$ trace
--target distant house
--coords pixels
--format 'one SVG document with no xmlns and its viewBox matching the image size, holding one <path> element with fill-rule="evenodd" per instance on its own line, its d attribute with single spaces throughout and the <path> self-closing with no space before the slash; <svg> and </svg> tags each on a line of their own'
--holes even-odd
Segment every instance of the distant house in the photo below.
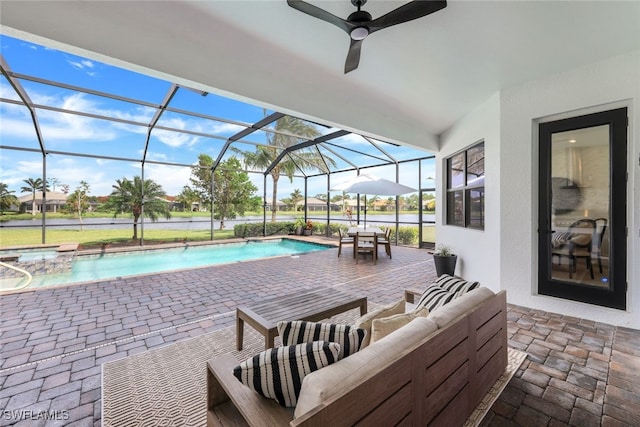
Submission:
<svg viewBox="0 0 640 427">
<path fill-rule="evenodd" d="M 358 202 L 357 199 L 344 199 L 340 201 L 336 201 L 336 203 L 339 208 L 343 207 L 345 208 L 341 210 L 344 210 L 350 208 L 353 213 L 357 210 L 357 206 Z M 360 202 L 360 210 L 364 212 L 364 202 Z"/>
<path fill-rule="evenodd" d="M 327 211 L 327 202 L 316 198 L 311 197 L 306 199 L 306 203 L 308 211 Z M 341 211 L 341 206 L 334 203 L 330 203 L 330 207 L 331 211 Z M 305 200 L 301 200 L 296 203 L 296 209 L 304 209 L 305 205 Z"/>
<path fill-rule="evenodd" d="M 65 206 L 68 195 L 64 193 L 50 191 L 46 193 L 46 212 L 56 212 L 64 206 Z M 29 193 L 22 196 L 18 197 L 20 212 L 32 212 L 33 206 L 33 195 Z M 35 212 L 42 212 L 43 199 L 42 192 L 36 192 L 35 203 Z"/>
<path fill-rule="evenodd" d="M 287 206 L 287 204 L 279 200 L 277 200 L 276 203 L 276 210 L 280 211 L 282 210 L 286 210 Z M 272 210 L 272 205 L 271 201 L 269 201 L 265 203 L 264 202 L 265 210 L 270 211 Z"/>
</svg>

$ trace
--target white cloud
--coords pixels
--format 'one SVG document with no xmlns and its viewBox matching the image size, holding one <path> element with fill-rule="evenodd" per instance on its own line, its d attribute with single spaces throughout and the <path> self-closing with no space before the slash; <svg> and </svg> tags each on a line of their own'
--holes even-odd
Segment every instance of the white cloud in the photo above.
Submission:
<svg viewBox="0 0 640 427">
<path fill-rule="evenodd" d="M 80 59 L 79 61 L 75 61 L 67 58 L 67 61 L 71 66 L 77 70 L 85 72 L 87 75 L 92 76 L 96 75 L 97 73 L 89 70 L 95 69 L 95 64 L 91 61 L 87 59 Z"/>
<path fill-rule="evenodd" d="M 162 186 L 167 195 L 174 196 L 180 193 L 185 185 L 189 184 L 189 179 L 191 175 L 191 169 L 186 167 L 175 167 L 163 165 L 148 164 L 145 168 L 145 179 L 151 179 Z"/>
<path fill-rule="evenodd" d="M 245 129 L 245 127 L 229 123 L 217 123 L 212 126 L 209 132 L 215 134 L 228 134 L 229 136 L 239 132 Z"/>
</svg>

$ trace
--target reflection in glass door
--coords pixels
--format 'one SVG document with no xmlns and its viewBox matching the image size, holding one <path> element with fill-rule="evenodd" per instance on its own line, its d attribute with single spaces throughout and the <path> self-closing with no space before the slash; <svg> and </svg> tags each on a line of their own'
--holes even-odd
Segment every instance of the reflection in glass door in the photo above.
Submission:
<svg viewBox="0 0 640 427">
<path fill-rule="evenodd" d="M 626 218 L 626 108 L 607 112 L 540 124 L 540 218 L 539 236 L 540 258 L 539 293 L 617 308 L 625 308 L 626 282 L 626 255 L 625 240 Z"/>
<path fill-rule="evenodd" d="M 607 232 L 610 213 L 609 177 L 610 173 L 609 150 L 609 125 L 588 128 L 556 133 L 552 134 L 551 163 L 551 181 L 552 189 L 551 224 L 552 266 L 551 275 L 553 279 L 609 288 L 609 253 L 607 244 L 610 240 Z"/>
</svg>

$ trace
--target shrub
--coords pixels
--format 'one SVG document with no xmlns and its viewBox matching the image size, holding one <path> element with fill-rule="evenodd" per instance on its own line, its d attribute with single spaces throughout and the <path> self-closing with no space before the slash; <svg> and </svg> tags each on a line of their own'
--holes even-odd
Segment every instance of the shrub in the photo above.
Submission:
<svg viewBox="0 0 640 427">
<path fill-rule="evenodd" d="M 398 235 L 399 243 L 406 245 L 412 245 L 417 244 L 418 238 L 418 231 L 417 227 L 401 226 L 398 231 Z"/>
<path fill-rule="evenodd" d="M 263 223 L 246 223 L 244 224 L 236 224 L 234 227 L 234 237 L 240 238 L 261 237 L 263 236 Z M 294 228 L 294 222 L 266 222 L 266 236 L 281 235 L 288 235 Z"/>
</svg>

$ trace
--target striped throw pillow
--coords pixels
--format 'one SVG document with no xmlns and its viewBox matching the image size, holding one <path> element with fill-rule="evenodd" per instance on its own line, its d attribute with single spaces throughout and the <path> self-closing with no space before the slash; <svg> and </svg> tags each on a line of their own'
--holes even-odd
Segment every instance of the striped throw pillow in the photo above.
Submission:
<svg viewBox="0 0 640 427">
<path fill-rule="evenodd" d="M 337 361 L 340 348 L 339 344 L 319 341 L 292 346 L 287 346 L 269 349 L 262 352 L 243 362 L 238 366 L 234 368 L 233 374 L 242 383 L 263 396 L 276 400 L 279 404 L 285 407 L 295 407 L 300 391 L 303 378 L 310 373 Z"/>
<path fill-rule="evenodd" d="M 479 282 L 471 282 L 460 279 L 449 275 L 443 274 L 436 280 L 435 285 L 439 286 L 447 291 L 455 294 L 454 298 L 457 298 L 465 293 L 466 293 L 481 286 Z"/>
<path fill-rule="evenodd" d="M 340 344 L 340 352 L 338 358 L 341 359 L 350 355 L 360 350 L 366 333 L 366 330 L 349 325 L 326 323 L 319 323 L 304 321 L 282 321 L 277 324 L 278 333 L 284 346 L 319 341 L 323 341 L 334 342 Z"/>
<path fill-rule="evenodd" d="M 431 312 L 453 300 L 455 296 L 455 294 L 444 289 L 436 285 L 429 285 L 423 293 L 415 308 L 417 310 L 423 307 L 427 308 Z"/>
</svg>

